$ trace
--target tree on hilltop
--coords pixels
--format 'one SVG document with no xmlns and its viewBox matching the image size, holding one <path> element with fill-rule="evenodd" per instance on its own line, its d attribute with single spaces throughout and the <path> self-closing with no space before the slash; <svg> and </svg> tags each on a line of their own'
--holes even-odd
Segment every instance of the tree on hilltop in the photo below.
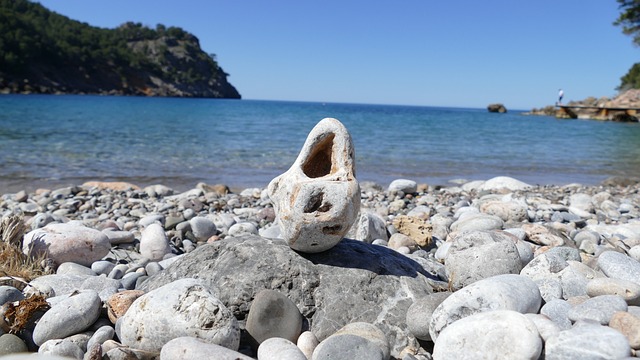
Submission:
<svg viewBox="0 0 640 360">
<path fill-rule="evenodd" d="M 640 0 L 617 0 L 621 13 L 614 23 L 617 26 L 621 26 L 624 34 L 632 36 L 634 45 L 640 46 Z M 625 75 L 621 79 L 621 84 L 615 89 L 619 91 L 623 91 L 634 88 L 640 88 L 640 63 L 635 63 Z"/>
</svg>

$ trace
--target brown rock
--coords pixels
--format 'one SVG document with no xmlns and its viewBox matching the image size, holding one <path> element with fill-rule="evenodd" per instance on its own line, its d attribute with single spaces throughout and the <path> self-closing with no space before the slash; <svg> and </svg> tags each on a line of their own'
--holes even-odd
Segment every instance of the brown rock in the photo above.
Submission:
<svg viewBox="0 0 640 360">
<path fill-rule="evenodd" d="M 417 244 L 414 239 L 408 236 L 401 233 L 394 233 L 390 238 L 388 242 L 388 247 L 396 250 L 402 247 L 406 247 L 413 251 L 417 249 Z"/>
<path fill-rule="evenodd" d="M 609 327 L 613 328 L 623 334 L 629 341 L 630 345 L 633 349 L 640 349 L 640 318 L 627 312 L 620 311 L 615 313 L 612 317 L 609 323 Z"/>
<path fill-rule="evenodd" d="M 525 224 L 521 227 L 525 232 L 528 239 L 532 242 L 539 245 L 556 246 L 561 246 L 565 244 L 565 240 L 560 236 L 555 234 L 548 228 L 542 225 L 538 224 Z"/>
<path fill-rule="evenodd" d="M 398 231 L 398 232 L 407 236 L 414 240 L 419 246 L 424 247 L 430 245 L 432 241 L 432 233 L 433 229 L 428 220 L 416 217 L 401 215 L 393 219 L 393 225 Z"/>
<path fill-rule="evenodd" d="M 209 185 L 205 183 L 198 183 L 196 187 L 202 190 L 206 193 L 211 192 L 221 195 L 225 195 L 231 192 L 228 186 L 223 184 L 219 184 Z"/>
<path fill-rule="evenodd" d="M 146 292 L 139 290 L 127 290 L 120 292 L 113 295 L 107 300 L 107 309 L 109 320 L 114 324 L 116 323 L 117 319 L 124 315 L 127 311 L 131 305 L 138 297 L 142 296 Z"/>
<path fill-rule="evenodd" d="M 127 191 L 128 190 L 140 190 L 140 187 L 137 186 L 130 183 L 124 182 L 111 182 L 93 181 L 89 181 L 91 182 L 86 182 L 81 186 L 90 188 L 92 187 L 96 187 L 102 190 Z"/>
</svg>

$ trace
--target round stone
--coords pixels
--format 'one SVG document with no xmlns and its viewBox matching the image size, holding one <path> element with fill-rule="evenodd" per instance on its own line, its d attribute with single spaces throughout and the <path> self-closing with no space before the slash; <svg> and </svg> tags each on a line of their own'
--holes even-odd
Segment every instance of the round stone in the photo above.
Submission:
<svg viewBox="0 0 640 360">
<path fill-rule="evenodd" d="M 310 331 L 304 331 L 298 338 L 297 343 L 297 347 L 303 352 L 307 359 L 311 359 L 314 350 L 318 346 L 319 342 L 316 336 Z"/>
<path fill-rule="evenodd" d="M 24 341 L 17 336 L 13 334 L 4 334 L 0 336 L 0 356 L 12 354 L 16 353 L 27 352 L 28 350 L 27 346 Z"/>
<path fill-rule="evenodd" d="M 347 334 L 341 335 L 333 335 L 324 340 L 318 345 L 313 353 L 312 360 L 331 359 L 371 360 L 386 360 L 380 347 L 374 343 L 366 339 L 359 336 Z"/>
<path fill-rule="evenodd" d="M 586 359 L 621 359 L 630 356 L 630 344 L 623 334 L 611 328 L 591 323 L 583 323 L 575 325 L 570 329 L 561 332 L 555 337 L 548 339 L 545 344 L 545 360 Z"/>
<path fill-rule="evenodd" d="M 523 313 L 538 313 L 542 299 L 539 290 L 535 283 L 527 277 L 513 274 L 504 274 L 481 280 L 474 283 L 455 292 L 445 299 L 434 311 L 429 327 L 430 336 L 433 340 L 437 339 L 439 333 L 450 324 L 468 316 L 478 313 L 497 310 L 511 310 Z"/>
<path fill-rule="evenodd" d="M 406 179 L 396 179 L 391 182 L 388 188 L 387 192 L 396 192 L 401 191 L 405 194 L 411 194 L 416 193 L 417 189 L 417 184 L 415 181 Z"/>
<path fill-rule="evenodd" d="M 508 233 L 493 231 L 473 231 L 461 233 L 454 237 L 446 259 L 445 265 L 451 286 L 456 290 L 482 279 L 501 274 L 519 274 L 522 268 L 522 264 L 518 250 L 515 243 L 517 239 Z"/>
<path fill-rule="evenodd" d="M 620 296 L 629 304 L 637 305 L 640 301 L 640 284 L 626 280 L 603 277 L 590 280 L 587 284 L 587 295 L 594 297 L 602 295 L 616 295 Z"/>
<path fill-rule="evenodd" d="M 257 352 L 258 359 L 263 360 L 307 360 L 307 358 L 303 352 L 292 342 L 286 339 L 274 337 L 265 340 L 260 345 Z"/>
<path fill-rule="evenodd" d="M 198 280 L 190 278 L 177 280 L 149 292 L 135 300 L 126 312 L 116 323 L 116 332 L 122 344 L 137 349 L 155 352 L 160 351 L 163 346 L 172 339 L 183 336 L 191 336 L 235 350 L 239 348 L 240 332 L 237 321 L 231 312 L 208 290 Z"/>
<path fill-rule="evenodd" d="M 598 265 L 604 274 L 611 278 L 626 280 L 640 284 L 640 263 L 627 255 L 613 251 L 606 251 L 599 255 L 597 262 Z"/>
<path fill-rule="evenodd" d="M 452 323 L 441 332 L 434 345 L 433 354 L 433 359 L 460 359 L 464 358 L 473 359 L 538 359 L 542 351 L 542 342 L 536 325 L 523 314 L 508 310 L 498 310 L 479 313 L 469 316 Z"/>
<path fill-rule="evenodd" d="M 47 340 L 64 338 L 70 335 L 76 334 L 86 329 L 98 319 L 102 305 L 102 302 L 97 292 L 92 290 L 86 290 L 62 300 L 45 313 L 40 319 L 36 325 L 33 332 L 33 339 L 35 344 L 39 346 L 46 342 Z"/>
<path fill-rule="evenodd" d="M 468 231 L 497 230 L 500 230 L 504 224 L 503 220 L 496 216 L 492 215 L 477 213 L 462 217 L 450 225 L 451 231 L 465 232 Z"/>
<path fill-rule="evenodd" d="M 451 295 L 451 292 L 437 292 L 418 299 L 411 305 L 407 311 L 406 319 L 406 323 L 409 329 L 414 336 L 419 339 L 422 340 L 430 341 L 431 339 L 429 332 L 429 325 L 433 312 L 440 304 L 445 299 Z"/>
<path fill-rule="evenodd" d="M 302 316 L 296 305 L 289 299 L 280 292 L 273 290 L 263 290 L 258 293 L 252 303 L 248 315 L 246 325 L 246 330 L 255 342 L 254 346 L 261 343 L 265 340 L 272 337 L 278 337 L 286 339 L 292 342 L 296 341 L 301 332 L 302 326 Z"/>
<path fill-rule="evenodd" d="M 51 223 L 42 228 L 31 231 L 24 236 L 23 245 L 23 253 L 33 255 L 44 254 L 53 261 L 57 265 L 67 262 L 71 262 L 90 267 L 93 262 L 101 259 L 109 253 L 111 245 L 106 235 L 100 231 L 83 226 L 75 222 L 67 223 Z"/>
<path fill-rule="evenodd" d="M 171 253 L 171 249 L 169 245 L 169 241 L 163 227 L 158 223 L 152 223 L 145 228 L 141 233 L 140 246 L 140 254 L 151 261 L 161 261 L 166 254 Z"/>
<path fill-rule="evenodd" d="M 197 241 L 204 241 L 208 240 L 211 236 L 216 235 L 217 229 L 214 223 L 210 219 L 201 216 L 197 216 L 190 219 L 189 222 L 191 226 L 192 232 Z"/>
<path fill-rule="evenodd" d="M 182 360 L 205 359 L 230 360 L 254 360 L 254 358 L 244 355 L 234 350 L 215 344 L 209 343 L 193 337 L 177 337 L 167 342 L 162 348 L 160 352 L 160 360 Z M 126 357 L 118 357 L 123 359 Z M 135 357 L 136 359 L 143 357 Z"/>
<path fill-rule="evenodd" d="M 603 325 L 607 325 L 615 312 L 627 310 L 627 304 L 623 298 L 617 295 L 601 295 L 587 300 L 571 308 L 567 314 L 569 319 L 575 322 L 579 320 L 590 320 L 598 322 Z"/>
</svg>

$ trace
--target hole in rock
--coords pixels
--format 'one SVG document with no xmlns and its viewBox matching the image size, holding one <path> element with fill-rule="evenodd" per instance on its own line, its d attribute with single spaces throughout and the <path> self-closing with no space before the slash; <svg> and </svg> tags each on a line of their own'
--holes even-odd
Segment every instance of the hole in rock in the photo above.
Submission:
<svg viewBox="0 0 640 360">
<path fill-rule="evenodd" d="M 342 227 L 341 225 L 337 225 L 333 226 L 328 226 L 323 228 L 322 231 L 324 234 L 329 235 L 337 235 L 341 231 Z"/>
<path fill-rule="evenodd" d="M 305 213 L 310 213 L 318 211 L 319 212 L 325 212 L 331 209 L 332 205 L 328 203 L 323 204 L 324 196 L 324 192 L 320 192 L 312 195 L 302 211 Z"/>
<path fill-rule="evenodd" d="M 320 140 L 312 150 L 302 167 L 303 172 L 307 177 L 316 178 L 326 176 L 332 172 L 333 152 L 333 142 L 335 135 L 332 133 L 327 135 L 324 139 Z"/>
</svg>

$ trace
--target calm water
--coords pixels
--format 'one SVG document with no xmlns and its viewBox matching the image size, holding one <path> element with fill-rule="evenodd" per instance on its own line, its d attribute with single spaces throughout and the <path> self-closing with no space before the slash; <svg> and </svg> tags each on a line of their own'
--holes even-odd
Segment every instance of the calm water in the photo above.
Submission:
<svg viewBox="0 0 640 360">
<path fill-rule="evenodd" d="M 490 114 L 484 109 L 473 109 L 236 100 L 79 96 L 0 95 L 0 193 L 76 184 L 89 180 L 128 181 L 142 186 L 159 183 L 181 190 L 191 189 L 199 182 L 224 183 L 234 188 L 263 187 L 275 176 L 287 169 L 295 159 L 310 129 L 323 117 L 335 117 L 342 121 L 351 133 L 355 143 L 358 179 L 375 181 L 383 185 L 398 177 L 434 184 L 445 184 L 453 178 L 486 179 L 505 174 L 533 184 L 597 183 L 610 176 L 640 176 L 640 125 L 582 120 L 557 120 L 551 117 L 527 117 L 513 111 L 506 114 Z"/>
</svg>

